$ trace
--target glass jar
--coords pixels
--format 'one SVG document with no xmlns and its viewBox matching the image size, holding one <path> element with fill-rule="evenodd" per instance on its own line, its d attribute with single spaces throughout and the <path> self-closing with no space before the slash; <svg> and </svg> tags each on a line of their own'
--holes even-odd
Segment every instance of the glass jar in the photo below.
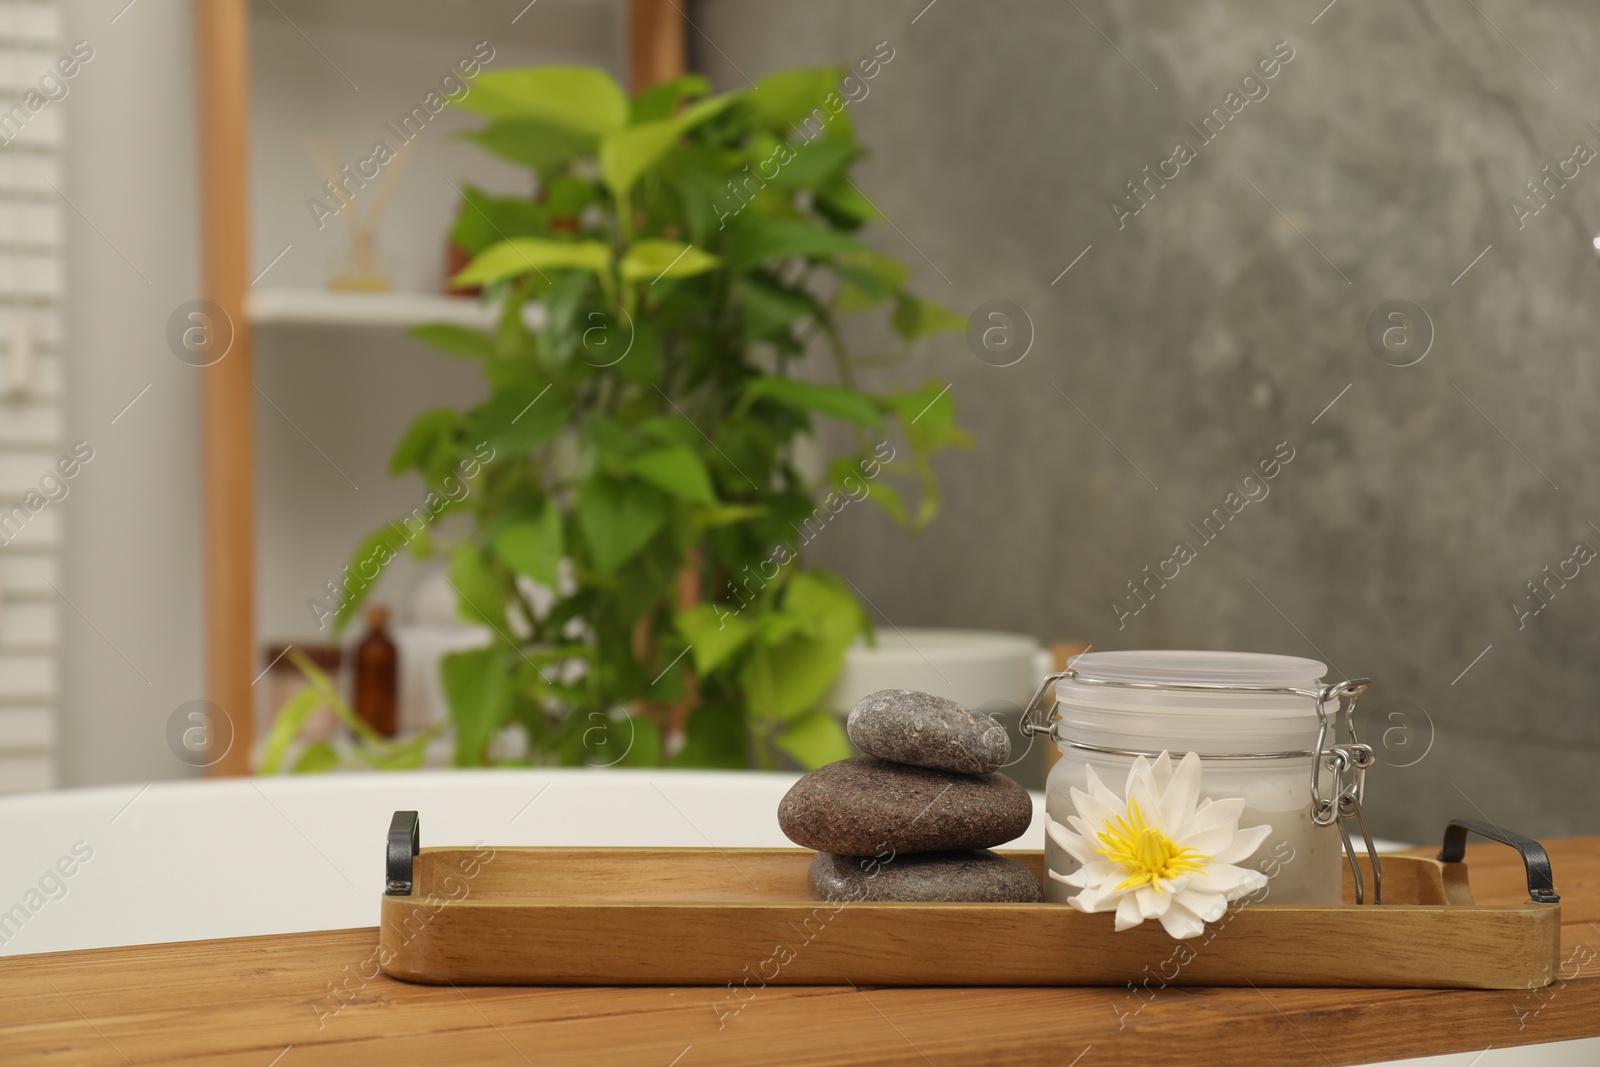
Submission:
<svg viewBox="0 0 1600 1067">
<path fill-rule="evenodd" d="M 1089 653 L 1075 657 L 1056 685 L 1056 703 L 1049 732 L 1063 754 L 1048 776 L 1045 801 L 1050 818 L 1063 823 L 1075 812 L 1069 789 L 1086 789 L 1086 768 L 1092 766 L 1103 784 L 1122 797 L 1135 754 L 1169 752 L 1174 763 L 1191 750 L 1202 757 L 1200 799 L 1245 798 L 1241 827 L 1271 824 L 1272 832 L 1257 852 L 1239 865 L 1264 871 L 1270 879 L 1266 897 L 1274 903 L 1336 904 L 1340 901 L 1342 841 L 1337 814 L 1352 815 L 1350 799 L 1340 806 L 1337 798 L 1350 780 L 1331 769 L 1323 774 L 1321 817 L 1317 818 L 1312 776 L 1319 744 L 1329 752 L 1341 703 L 1340 695 L 1317 696 L 1336 690 L 1350 697 L 1367 688 L 1365 681 L 1324 689 L 1322 662 L 1290 656 L 1200 651 L 1129 651 Z M 1047 868 L 1066 875 L 1078 864 L 1046 835 Z M 1061 903 L 1078 891 L 1054 879 L 1046 879 L 1046 898 Z"/>
</svg>

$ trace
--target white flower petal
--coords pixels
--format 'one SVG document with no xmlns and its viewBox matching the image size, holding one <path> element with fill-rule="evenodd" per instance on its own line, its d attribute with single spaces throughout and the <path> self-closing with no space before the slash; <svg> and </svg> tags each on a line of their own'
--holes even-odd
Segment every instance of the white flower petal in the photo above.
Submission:
<svg viewBox="0 0 1600 1067">
<path fill-rule="evenodd" d="M 1143 922 L 1144 918 L 1133 894 L 1129 894 L 1122 897 L 1117 907 L 1114 927 L 1115 931 L 1123 931 L 1139 925 Z"/>
<path fill-rule="evenodd" d="M 1270 823 L 1254 827 L 1237 829 L 1230 846 L 1211 855 L 1213 860 L 1219 863 L 1238 863 L 1248 859 L 1258 850 L 1272 832 Z"/>
<path fill-rule="evenodd" d="M 1161 807 L 1164 824 L 1170 832 L 1186 826 L 1190 816 L 1194 813 L 1198 799 L 1201 774 L 1201 760 L 1197 753 L 1190 752 L 1184 755 L 1175 770 L 1169 770 L 1166 782 L 1157 781 L 1163 788 Z M 1170 766 L 1170 758 L 1163 752 L 1163 760 Z"/>
<path fill-rule="evenodd" d="M 1147 884 L 1137 887 L 1132 894 L 1136 899 L 1141 915 L 1145 918 L 1154 918 L 1164 913 L 1172 902 L 1171 896 Z"/>
<path fill-rule="evenodd" d="M 1072 788 L 1070 792 L 1075 811 L 1087 823 L 1097 828 L 1102 827 L 1113 818 L 1124 813 L 1125 807 L 1122 802 L 1113 797 L 1109 802 L 1091 793 Z M 1091 840 L 1095 839 L 1095 831 L 1089 831 L 1085 834 Z M 1079 833 L 1086 833 L 1081 828 Z"/>
<path fill-rule="evenodd" d="M 1170 754 L 1164 749 L 1152 763 L 1151 771 L 1152 777 L 1158 791 L 1164 793 L 1167 789 L 1172 778 L 1173 770 Z"/>
<path fill-rule="evenodd" d="M 1220 826 L 1235 828 L 1245 808 L 1244 798 L 1225 798 L 1223 799 L 1201 801 L 1185 821 L 1185 831 L 1193 833 L 1211 829 Z"/>
<path fill-rule="evenodd" d="M 1128 876 L 1126 870 L 1119 865 L 1102 859 L 1085 865 L 1080 869 L 1090 881 L 1098 883 L 1118 884 Z"/>
<path fill-rule="evenodd" d="M 1173 895 L 1173 906 L 1179 906 L 1191 912 L 1206 922 L 1214 922 L 1222 918 L 1227 909 L 1227 899 L 1221 892 L 1205 892 L 1191 887 Z"/>
<path fill-rule="evenodd" d="M 1180 940 L 1196 937 L 1204 931 L 1204 922 L 1197 916 L 1181 905 L 1175 904 L 1160 915 L 1160 922 L 1169 935 Z"/>
<path fill-rule="evenodd" d="M 1186 872 L 1173 878 L 1159 880 L 1158 888 L 1167 893 L 1175 896 L 1183 891 L 1188 885 L 1193 876 L 1193 872 Z"/>
<path fill-rule="evenodd" d="M 1126 873 L 1120 866 L 1104 862 L 1100 862 L 1083 866 L 1076 871 L 1063 875 L 1058 875 L 1058 879 L 1068 884 L 1083 887 L 1100 887 L 1097 891 L 1110 892 L 1125 879 Z"/>
<path fill-rule="evenodd" d="M 1102 783 L 1092 766 L 1085 766 L 1087 791 L 1092 798 L 1113 811 L 1120 812 L 1124 806 L 1123 800 Z"/>
<path fill-rule="evenodd" d="M 1188 888 L 1195 891 L 1223 894 L 1228 900 L 1236 900 L 1257 891 L 1267 884 L 1266 876 L 1258 871 L 1232 865 L 1215 863 L 1207 865 L 1205 869 L 1191 876 Z"/>
<path fill-rule="evenodd" d="M 1067 852 L 1080 864 L 1087 864 L 1099 858 L 1092 844 L 1080 835 L 1072 832 L 1065 826 L 1047 817 L 1047 835 L 1059 846 Z"/>
<path fill-rule="evenodd" d="M 1132 895 L 1130 891 L 1115 888 L 1120 882 L 1112 881 L 1105 881 L 1087 886 L 1076 896 L 1085 911 L 1096 912 L 1113 910 L 1120 902 L 1123 897 Z"/>
<path fill-rule="evenodd" d="M 1169 829 L 1164 820 L 1161 807 L 1161 792 L 1157 787 L 1149 763 L 1140 756 L 1130 771 L 1127 800 L 1130 807 L 1135 802 L 1149 827 L 1165 831 Z"/>
<path fill-rule="evenodd" d="M 1230 823 L 1226 825 L 1197 830 L 1186 824 L 1183 834 L 1174 836 L 1175 843 L 1181 846 L 1190 848 L 1210 858 L 1226 853 L 1233 846 L 1236 836 L 1236 826 Z"/>
</svg>

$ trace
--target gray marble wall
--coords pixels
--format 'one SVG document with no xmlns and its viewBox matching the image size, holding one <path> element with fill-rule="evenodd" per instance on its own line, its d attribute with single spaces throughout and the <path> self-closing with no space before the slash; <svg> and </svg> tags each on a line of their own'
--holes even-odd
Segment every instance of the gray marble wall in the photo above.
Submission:
<svg viewBox="0 0 1600 1067">
<path fill-rule="evenodd" d="M 1443 2 L 1131 2 L 703 0 L 691 9 L 696 64 L 728 88 L 785 65 L 857 60 L 887 40 L 895 54 L 850 113 L 872 153 L 858 181 L 887 217 L 870 239 L 909 261 L 919 286 L 965 315 L 987 300 L 1011 300 L 1033 323 L 1032 350 L 1012 367 L 981 362 L 961 336 L 942 337 L 897 376 L 949 381 L 976 446 L 940 462 L 948 503 L 936 525 L 910 546 L 872 509 L 853 510 L 814 547 L 816 561 L 847 573 L 893 624 L 991 627 L 1095 642 L 1099 648 L 1204 647 L 1307 654 L 1378 682 L 1370 698 L 1389 761 L 1368 783 L 1378 831 L 1432 840 L 1449 815 L 1475 815 L 1536 834 L 1600 831 L 1599 562 L 1584 562 L 1600 544 L 1600 475 L 1594 465 L 1600 277 L 1593 240 L 1600 212 L 1600 76 L 1600 9 L 1574 0 Z M 1208 543 L 1193 530 L 1261 460 L 1293 452 L 1284 462 Z M 1410 324 L 1368 343 L 1368 319 L 1397 299 L 1415 303 Z M 1149 567 L 1177 574 L 1140 606 L 1126 587 Z M 1229 120 L 1208 142 L 1191 129 L 1216 108 Z M 1274 77 L 1241 83 L 1278 46 Z M 1157 172 L 1135 201 L 1125 185 Z M 1169 563 L 1180 540 L 1195 558 Z"/>
</svg>

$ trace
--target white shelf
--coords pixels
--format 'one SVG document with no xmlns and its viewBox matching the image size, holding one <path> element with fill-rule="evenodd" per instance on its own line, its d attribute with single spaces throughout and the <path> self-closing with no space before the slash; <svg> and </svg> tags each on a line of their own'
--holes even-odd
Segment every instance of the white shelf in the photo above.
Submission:
<svg viewBox="0 0 1600 1067">
<path fill-rule="evenodd" d="M 283 325 L 404 328 L 427 322 L 448 322 L 475 328 L 490 328 L 497 319 L 497 310 L 471 298 L 422 293 L 391 292 L 383 293 L 343 292 L 311 288 L 269 288 L 250 292 L 248 302 L 250 322 L 258 326 Z M 538 319 L 537 309 L 530 309 L 530 321 Z"/>
</svg>

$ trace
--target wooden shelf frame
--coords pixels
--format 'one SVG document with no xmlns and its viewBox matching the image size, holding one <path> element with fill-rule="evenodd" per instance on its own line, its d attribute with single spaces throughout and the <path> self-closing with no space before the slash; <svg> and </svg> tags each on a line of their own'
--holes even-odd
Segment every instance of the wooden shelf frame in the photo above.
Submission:
<svg viewBox="0 0 1600 1067">
<path fill-rule="evenodd" d="M 225 357 L 201 371 L 201 415 L 204 654 L 207 699 L 222 709 L 232 724 L 233 738 L 228 753 L 208 769 L 212 775 L 245 775 L 251 772 L 256 583 L 255 546 L 255 443 L 251 321 L 247 300 L 250 261 L 249 160 L 250 103 L 249 84 L 249 0 L 194 0 L 200 231 L 201 294 L 221 308 L 232 328 L 232 344 Z M 681 75 L 686 69 L 686 37 L 683 14 L 674 0 L 628 0 L 630 81 L 636 89 Z"/>
</svg>

